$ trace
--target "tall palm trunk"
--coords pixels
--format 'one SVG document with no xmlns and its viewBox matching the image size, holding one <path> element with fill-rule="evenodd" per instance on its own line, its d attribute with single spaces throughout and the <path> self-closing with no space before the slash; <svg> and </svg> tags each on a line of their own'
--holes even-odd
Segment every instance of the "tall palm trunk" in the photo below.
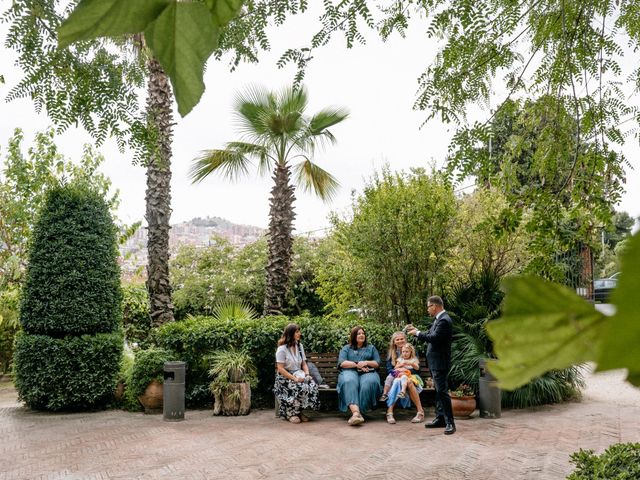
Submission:
<svg viewBox="0 0 640 480">
<path fill-rule="evenodd" d="M 266 287 L 264 309 L 264 315 L 279 314 L 283 312 L 288 285 L 289 275 L 291 265 L 293 240 L 292 227 L 295 216 L 294 209 L 295 191 L 294 187 L 290 182 L 290 168 L 284 163 L 278 163 L 273 176 L 274 184 L 271 194 L 269 215 L 270 219 L 268 239 L 268 261 L 266 269 Z"/>
<path fill-rule="evenodd" d="M 152 137 L 147 167 L 146 216 L 148 227 L 148 240 L 147 247 L 148 253 L 147 276 L 146 284 L 149 297 L 151 321 L 153 326 L 157 326 L 174 320 L 169 277 L 169 237 L 171 208 L 170 204 L 171 200 L 170 189 L 171 172 L 170 167 L 173 118 L 172 113 L 172 96 L 169 80 L 156 58 L 150 58 L 147 63 L 149 72 L 147 110 L 149 125 Z"/>
</svg>

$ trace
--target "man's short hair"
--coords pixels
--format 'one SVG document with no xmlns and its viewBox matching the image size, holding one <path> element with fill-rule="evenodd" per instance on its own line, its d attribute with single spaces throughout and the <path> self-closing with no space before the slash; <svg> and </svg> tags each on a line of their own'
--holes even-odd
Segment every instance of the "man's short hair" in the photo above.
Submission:
<svg viewBox="0 0 640 480">
<path fill-rule="evenodd" d="M 432 296 L 428 298 L 428 303 L 440 306 L 441 307 L 443 307 L 444 306 L 442 298 L 439 296 Z"/>
</svg>

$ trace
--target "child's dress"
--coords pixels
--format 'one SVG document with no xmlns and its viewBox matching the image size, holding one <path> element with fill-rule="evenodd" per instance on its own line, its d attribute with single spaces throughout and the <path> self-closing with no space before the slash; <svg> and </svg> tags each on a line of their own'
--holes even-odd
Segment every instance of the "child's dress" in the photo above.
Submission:
<svg viewBox="0 0 640 480">
<path fill-rule="evenodd" d="M 402 408 L 409 408 L 412 403 L 408 395 L 404 398 L 398 398 L 398 394 L 402 391 L 402 384 L 409 381 L 413 382 L 416 387 L 417 392 L 420 393 L 423 389 L 423 382 L 421 378 L 411 370 L 404 371 L 398 371 L 394 369 L 389 373 L 395 378 L 391 387 L 388 393 L 387 406 L 390 406 L 397 402 Z M 410 363 L 419 364 L 418 359 L 414 357 L 406 361 L 403 359 L 398 359 L 395 366 L 401 366 L 403 362 Z"/>
</svg>

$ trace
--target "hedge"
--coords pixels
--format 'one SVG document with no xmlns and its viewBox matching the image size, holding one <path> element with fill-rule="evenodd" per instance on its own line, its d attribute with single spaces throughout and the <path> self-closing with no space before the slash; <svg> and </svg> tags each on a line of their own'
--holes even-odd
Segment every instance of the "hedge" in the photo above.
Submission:
<svg viewBox="0 0 640 480">
<path fill-rule="evenodd" d="M 86 187 L 78 185 L 69 185 L 48 191 L 34 228 L 20 312 L 20 322 L 26 332 L 56 336 L 108 333 L 120 327 L 121 317 L 120 305 L 121 297 L 116 231 L 106 203 L 99 194 Z"/>
<path fill-rule="evenodd" d="M 580 450 L 571 455 L 571 463 L 576 464 L 576 469 L 567 478 L 567 480 L 611 480 L 636 479 L 640 478 L 640 443 L 620 443 L 611 445 L 601 455 L 596 455 L 593 450 Z"/>
<path fill-rule="evenodd" d="M 390 336 L 398 328 L 392 326 L 369 322 L 354 318 L 332 319 L 316 317 L 296 317 L 291 319 L 281 316 L 274 316 L 251 320 L 219 321 L 210 317 L 195 317 L 182 321 L 164 325 L 152 332 L 152 343 L 162 348 L 175 352 L 180 360 L 187 362 L 186 395 L 188 406 L 204 405 L 212 400 L 208 387 L 210 380 L 207 375 L 208 367 L 204 357 L 214 351 L 232 348 L 243 349 L 250 354 L 258 370 L 258 386 L 255 391 L 259 396 L 272 396 L 271 391 L 274 379 L 275 363 L 275 353 L 278 341 L 286 325 L 291 322 L 299 324 L 302 331 L 302 342 L 306 352 L 337 352 L 347 343 L 350 330 L 355 325 L 362 325 L 367 333 L 369 342 L 373 343 L 378 349 L 382 358 L 385 357 Z"/>
<path fill-rule="evenodd" d="M 32 335 L 20 332 L 16 335 L 15 363 L 21 368 L 16 368 L 14 380 L 19 396 L 30 408 L 56 411 L 98 408 L 105 405 L 112 399 L 118 375 L 120 360 L 122 352 L 123 336 L 121 332 L 56 338 L 44 335 Z"/>
</svg>

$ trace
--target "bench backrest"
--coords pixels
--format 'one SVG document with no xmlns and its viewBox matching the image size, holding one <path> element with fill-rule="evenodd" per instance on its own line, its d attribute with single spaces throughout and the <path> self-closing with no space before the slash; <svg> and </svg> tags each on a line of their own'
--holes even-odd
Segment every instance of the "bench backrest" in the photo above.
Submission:
<svg viewBox="0 0 640 480">
<path fill-rule="evenodd" d="M 337 365 L 338 355 L 334 353 L 307 353 L 306 355 L 307 359 L 315 364 L 324 380 L 330 387 L 334 388 L 337 383 L 337 379 L 339 372 Z M 419 375 L 424 380 L 431 376 L 426 361 L 426 360 L 423 356 L 420 360 L 420 370 Z M 386 366 L 386 359 L 383 359 L 378 371 L 383 383 L 387 375 Z"/>
</svg>

